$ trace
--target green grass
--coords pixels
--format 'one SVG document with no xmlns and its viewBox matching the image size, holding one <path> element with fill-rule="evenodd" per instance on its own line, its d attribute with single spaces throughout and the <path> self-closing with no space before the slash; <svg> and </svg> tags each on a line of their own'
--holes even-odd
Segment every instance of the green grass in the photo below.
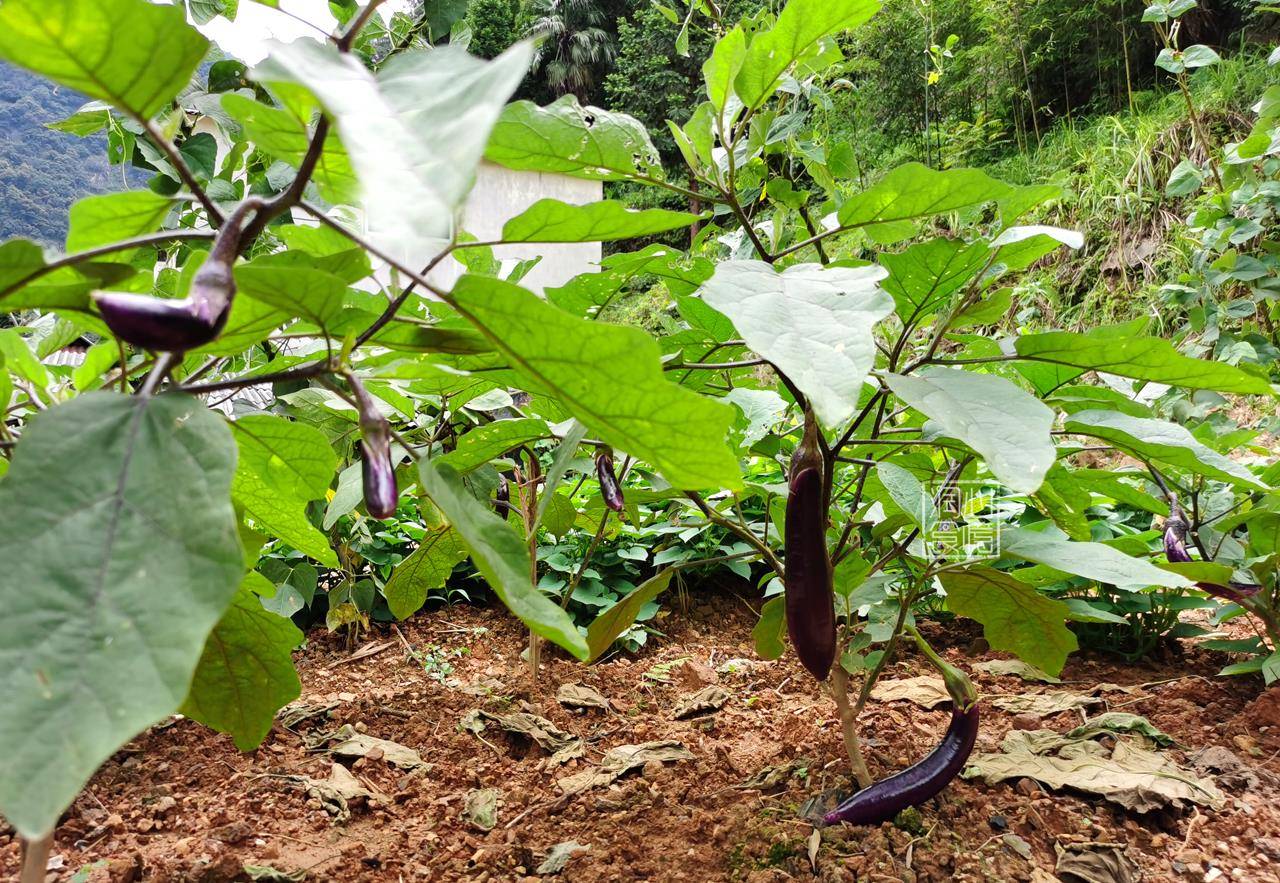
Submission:
<svg viewBox="0 0 1280 883">
<path fill-rule="evenodd" d="M 1070 326 L 1127 319 L 1141 314 L 1156 315 L 1154 295 L 1160 284 L 1187 268 L 1191 243 L 1183 235 L 1186 204 L 1163 193 L 1171 171 L 1183 158 L 1204 161 L 1204 146 L 1195 144 L 1182 95 L 1174 89 L 1136 93 L 1133 111 L 1079 119 L 1053 127 L 1034 151 L 1010 154 L 988 166 L 992 175 L 1015 184 L 1054 183 L 1064 188 L 1064 197 L 1033 220 L 1079 230 L 1086 234 L 1086 248 L 1028 276 L 1021 292 L 1034 320 Z M 1240 138 L 1252 121 L 1251 105 L 1267 86 L 1280 79 L 1257 53 L 1241 53 L 1196 73 L 1192 80 L 1193 98 L 1216 146 Z"/>
</svg>

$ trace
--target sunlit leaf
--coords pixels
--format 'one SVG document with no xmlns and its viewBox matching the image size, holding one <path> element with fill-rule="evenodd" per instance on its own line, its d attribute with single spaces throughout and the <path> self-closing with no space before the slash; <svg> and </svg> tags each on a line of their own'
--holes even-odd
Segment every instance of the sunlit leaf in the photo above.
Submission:
<svg viewBox="0 0 1280 883">
<path fill-rule="evenodd" d="M 1137 590 L 1153 586 L 1162 586 L 1168 588 L 1189 588 L 1194 585 L 1190 580 L 1160 568 L 1143 559 L 1135 558 L 1105 544 L 1092 542 L 1075 542 L 1055 533 L 1037 532 L 1023 528 L 1005 526 L 1001 528 L 1000 539 L 1001 550 L 1004 554 L 1035 562 L 1057 570 L 1091 579 L 1127 590 Z"/>
<path fill-rule="evenodd" d="M 880 267 L 828 268 L 815 264 L 794 265 L 779 273 L 762 261 L 727 261 L 718 265 L 712 278 L 702 287 L 703 300 L 732 320 L 750 348 L 777 366 L 807 397 L 819 419 L 827 426 L 835 426 L 852 416 L 876 353 L 873 328 L 893 310 L 892 299 L 877 285 L 887 274 Z"/>
<path fill-rule="evenodd" d="M 1192 473 L 1210 476 L 1234 483 L 1268 490 L 1268 485 L 1252 474 L 1247 468 L 1201 443 L 1183 426 L 1163 420 L 1134 417 L 1114 411 L 1090 410 L 1069 415 L 1064 426 L 1066 430 L 1102 439 L 1143 459 L 1177 466 Z"/>
<path fill-rule="evenodd" d="M 543 109 L 528 101 L 518 101 L 507 106 L 493 130 L 485 153 L 487 159 L 511 169 L 556 172 L 586 178 L 616 180 L 632 177 L 663 178 L 661 161 L 643 124 L 628 115 L 580 105 L 574 95 L 565 95 Z"/>
<path fill-rule="evenodd" d="M 1099 327 L 1083 333 L 1058 331 L 1020 336 L 1015 343 L 1017 355 L 1025 358 L 1067 365 L 1082 369 L 1096 370 L 1131 378 L 1158 382 L 1195 389 L 1210 389 L 1223 392 L 1268 394 L 1272 391 L 1267 377 L 1222 362 L 1191 358 L 1179 353 L 1169 341 L 1159 338 L 1133 334 L 1128 325 Z"/>
<path fill-rule="evenodd" d="M 187 23 L 182 5 L 158 5 L 145 0 L 7 0 L 0 8 L 0 58 L 45 76 L 90 97 L 102 99 L 140 118 L 150 118 L 183 90 L 208 49 L 208 41 Z"/>
<path fill-rule="evenodd" d="M 340 53 L 334 45 L 308 40 L 271 45 L 269 57 L 254 69 L 255 77 L 267 84 L 301 85 L 310 90 L 336 121 L 337 129 L 359 179 L 371 239 L 398 259 L 416 263 L 440 251 L 456 234 L 455 216 L 471 188 L 490 130 L 527 69 L 531 58 L 531 45 L 520 42 L 493 61 L 483 61 L 452 45 L 401 53 L 388 60 L 374 75 L 353 55 Z"/>
<path fill-rule="evenodd" d="M 962 441 L 981 455 L 994 475 L 1013 490 L 1025 493 L 1036 492 L 1057 456 L 1050 433 L 1054 419 L 1054 411 L 1001 376 L 936 367 L 910 375 L 886 375 L 886 382 L 898 397 L 937 422 L 945 433 Z"/>
<path fill-rule="evenodd" d="M 653 464 L 672 484 L 680 488 L 739 487 L 741 482 L 738 464 L 725 440 L 735 413 L 729 405 L 702 397 L 665 380 L 660 369 L 657 343 L 640 329 L 587 321 L 570 316 L 524 289 L 496 279 L 467 275 L 459 281 L 451 293 L 461 313 L 473 320 L 525 381 L 530 391 L 553 395 L 596 436 L 624 452 Z"/>
<path fill-rule="evenodd" d="M 508 242 L 566 242 L 611 241 L 651 235 L 689 226 L 703 216 L 689 213 L 659 209 L 632 210 L 614 199 L 580 205 L 574 205 L 551 199 L 541 199 L 504 225 L 501 239 Z"/>
</svg>

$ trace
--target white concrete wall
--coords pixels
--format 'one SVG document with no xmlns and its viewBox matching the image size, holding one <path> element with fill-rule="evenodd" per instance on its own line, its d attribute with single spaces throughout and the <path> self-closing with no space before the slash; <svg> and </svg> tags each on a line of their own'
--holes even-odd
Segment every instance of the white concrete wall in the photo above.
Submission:
<svg viewBox="0 0 1280 883">
<path fill-rule="evenodd" d="M 550 198 L 573 204 L 584 204 L 602 200 L 602 183 L 558 174 L 511 170 L 486 162 L 480 165 L 476 184 L 465 205 L 462 228 L 482 241 L 499 240 L 504 223 L 541 199 Z M 561 285 L 581 273 L 595 270 L 602 256 L 601 243 L 546 244 L 546 243 L 495 246 L 493 254 L 507 266 L 541 255 L 540 261 L 520 283 L 536 292 Z M 461 273 L 463 268 L 455 260 L 448 259 L 431 273 L 432 280 L 447 288 Z"/>
</svg>

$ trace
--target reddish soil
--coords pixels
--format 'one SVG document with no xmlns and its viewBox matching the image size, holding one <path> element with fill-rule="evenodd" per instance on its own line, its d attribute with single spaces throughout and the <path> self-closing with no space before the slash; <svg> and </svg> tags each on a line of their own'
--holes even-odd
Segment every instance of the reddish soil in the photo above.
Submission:
<svg viewBox="0 0 1280 883">
<path fill-rule="evenodd" d="M 1257 781 L 1219 777 L 1227 802 L 1219 812 L 1169 809 L 1139 817 L 1101 800 L 1070 793 L 1044 793 L 1030 781 L 992 786 L 961 780 L 921 808 L 921 827 L 913 834 L 887 823 L 877 828 L 825 828 L 812 866 L 806 845 L 814 827 L 800 815 L 810 797 L 829 802 L 850 786 L 834 708 L 791 656 L 770 664 L 755 660 L 750 635 L 755 615 L 736 597 L 722 594 L 659 623 L 668 637 L 652 639 L 642 653 L 584 668 L 552 652 L 536 690 L 519 658 L 525 635 L 501 610 L 458 607 L 420 616 L 398 628 L 414 650 L 467 648 L 448 674 L 422 665 L 390 631 L 366 639 L 390 643 L 384 652 L 353 662 L 344 641 L 317 630 L 299 659 L 304 703 L 332 709 L 287 728 L 279 723 L 262 748 L 243 755 L 225 738 L 187 720 L 170 721 L 140 736 L 107 762 L 58 827 L 50 881 L 248 881 L 245 865 L 274 868 L 258 878 L 348 881 L 554 880 L 534 873 L 554 844 L 572 840 L 589 848 L 573 855 L 558 878 L 571 881 L 978 880 L 1052 881 L 1059 850 L 1073 843 L 1122 843 L 1146 880 L 1276 881 L 1280 873 L 1280 691 L 1262 692 L 1259 680 L 1214 678 L 1226 657 L 1185 646 L 1162 661 L 1128 665 L 1080 654 L 1069 662 L 1062 687 L 1046 688 L 1009 677 L 976 676 L 985 696 L 1045 689 L 1089 690 L 1099 684 L 1144 685 L 1138 692 L 1102 692 L 1112 706 L 1146 716 L 1182 744 L 1168 753 L 1180 763 L 1205 746 L 1222 746 L 1236 755 Z M 328 777 L 334 760 L 306 743 L 344 724 L 417 750 L 429 766 L 407 773 L 378 756 L 345 762 L 360 782 L 383 798 L 352 804 L 350 819 L 339 823 L 289 776 Z M 947 715 L 903 702 L 872 704 L 863 716 L 873 774 L 884 775 L 922 755 L 938 740 Z M 681 741 L 694 759 L 665 765 L 656 762 L 567 800 L 555 781 L 598 762 L 609 747 L 660 739 Z M 545 750 L 490 723 L 482 740 L 459 723 L 475 707 L 495 712 L 532 711 L 586 740 L 586 756 L 549 769 Z M 985 657 L 973 630 L 960 625 L 930 630 L 935 643 L 965 668 Z M 679 722 L 670 715 L 677 702 L 711 682 L 731 695 L 720 712 Z M 460 817 L 468 794 L 483 787 L 503 790 L 495 828 L 485 833 Z M 569 711 L 554 699 L 560 683 L 585 683 L 609 698 L 612 710 Z M 806 772 L 767 792 L 736 787 L 766 767 L 801 759 Z M 1015 721 L 987 707 L 977 750 L 994 750 Z M 19 847 L 10 833 L 0 833 L 0 878 L 16 875 Z M 890 678 L 928 673 L 918 657 L 908 656 L 887 673 Z M 672 667 L 670 684 L 646 676 L 653 666 L 683 657 L 692 661 Z M 1080 722 L 1079 713 L 1063 713 L 1036 724 L 1063 731 Z M 754 660 L 747 672 L 715 673 L 730 658 Z M 1020 856 L 1005 834 L 1017 835 L 1031 850 Z"/>
</svg>

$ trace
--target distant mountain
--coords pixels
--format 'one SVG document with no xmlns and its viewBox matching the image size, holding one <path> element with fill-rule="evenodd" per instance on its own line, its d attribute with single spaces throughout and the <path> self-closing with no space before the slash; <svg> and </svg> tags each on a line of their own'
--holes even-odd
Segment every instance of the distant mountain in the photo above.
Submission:
<svg viewBox="0 0 1280 883">
<path fill-rule="evenodd" d="M 0 61 L 0 242 L 20 236 L 59 248 L 65 240 L 68 208 L 79 198 L 91 194 L 126 189 L 123 167 L 108 165 L 105 136 L 97 135 L 85 138 L 47 129 L 45 124 L 66 118 L 88 100 L 83 96 Z"/>
</svg>

